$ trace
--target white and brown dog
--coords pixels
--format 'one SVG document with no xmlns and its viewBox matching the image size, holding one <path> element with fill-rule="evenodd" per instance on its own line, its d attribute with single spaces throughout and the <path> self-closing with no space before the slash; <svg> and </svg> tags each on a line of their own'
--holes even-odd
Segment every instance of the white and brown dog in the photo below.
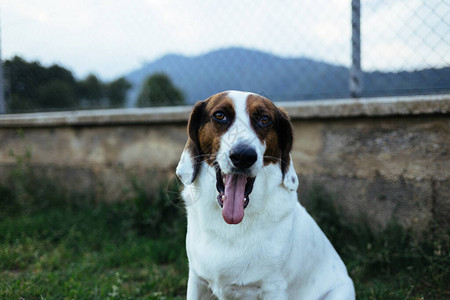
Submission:
<svg viewBox="0 0 450 300">
<path fill-rule="evenodd" d="M 191 114 L 188 125 L 188 141 L 176 170 L 185 187 L 182 193 L 187 207 L 188 223 L 186 246 L 189 263 L 189 273 L 187 299 L 302 299 L 306 300 L 325 299 L 351 300 L 355 298 L 354 287 L 344 264 L 331 244 L 314 221 L 297 200 L 298 179 L 290 157 L 293 139 L 292 127 L 286 113 L 264 97 L 254 94 L 235 91 L 230 91 L 217 94 L 196 104 Z"/>
</svg>

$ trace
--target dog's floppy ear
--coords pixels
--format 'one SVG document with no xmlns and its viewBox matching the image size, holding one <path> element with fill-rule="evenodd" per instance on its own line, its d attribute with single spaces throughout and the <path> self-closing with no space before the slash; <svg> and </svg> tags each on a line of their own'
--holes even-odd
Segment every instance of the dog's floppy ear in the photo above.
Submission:
<svg viewBox="0 0 450 300">
<path fill-rule="evenodd" d="M 200 101 L 202 102 L 197 102 L 193 109 L 189 118 L 187 129 L 188 136 L 188 140 L 181 156 L 180 160 L 176 169 L 176 174 L 184 184 L 191 184 L 196 178 L 198 174 L 200 168 L 201 162 L 201 151 L 199 142 L 198 137 L 198 132 L 203 121 L 204 109 L 207 101 Z"/>
<path fill-rule="evenodd" d="M 281 160 L 280 165 L 283 177 L 283 183 L 286 188 L 291 191 L 295 191 L 298 186 L 298 178 L 291 159 L 290 152 L 292 148 L 293 142 L 293 131 L 291 123 L 288 116 L 284 110 L 280 108 L 277 108 L 277 117 L 276 128 L 278 139 L 278 145 L 280 150 Z"/>
<path fill-rule="evenodd" d="M 290 163 L 287 171 L 284 175 L 283 181 L 283 185 L 290 191 L 296 191 L 298 187 L 299 183 L 297 174 L 293 165 L 292 159 L 289 156 Z"/>
</svg>

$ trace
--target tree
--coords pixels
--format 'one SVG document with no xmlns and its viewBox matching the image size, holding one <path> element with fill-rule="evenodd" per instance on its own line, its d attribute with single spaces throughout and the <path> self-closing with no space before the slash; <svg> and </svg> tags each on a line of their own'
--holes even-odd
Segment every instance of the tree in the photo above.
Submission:
<svg viewBox="0 0 450 300">
<path fill-rule="evenodd" d="M 55 64 L 46 69 L 45 70 L 45 75 L 44 77 L 45 81 L 56 80 L 60 80 L 65 82 L 75 87 L 76 81 L 71 71 L 68 70 L 62 67 Z"/>
<path fill-rule="evenodd" d="M 77 104 L 77 101 L 74 88 L 68 83 L 63 80 L 57 79 L 49 81 L 42 85 L 38 89 L 38 101 L 41 106 L 54 109 L 65 109 L 76 108 Z"/>
<path fill-rule="evenodd" d="M 6 84 L 5 95 L 8 112 L 42 111 L 60 109 L 77 109 L 81 107 L 83 102 L 88 108 L 95 108 L 108 106 L 113 107 L 119 107 L 124 106 L 127 90 L 132 86 L 123 77 L 106 84 L 101 81 L 93 74 L 88 75 L 84 80 L 77 81 L 70 70 L 55 64 L 49 67 L 44 67 L 38 61 L 29 62 L 18 56 L 16 56 L 11 59 L 4 62 Z"/>
<path fill-rule="evenodd" d="M 38 62 L 28 62 L 20 57 L 16 56 L 9 60 L 5 60 L 5 74 L 9 85 L 6 91 L 6 98 L 9 112 L 28 111 L 32 111 L 54 109 L 73 108 L 76 104 L 76 99 L 74 94 L 75 88 L 75 79 L 70 71 L 57 65 L 54 65 L 48 68 L 44 67 Z M 56 92 L 50 92 L 50 88 L 57 88 Z M 67 92 L 68 94 L 56 96 L 62 92 Z M 55 95 L 47 99 L 45 95 Z"/>
<path fill-rule="evenodd" d="M 16 56 L 11 60 L 5 60 L 5 73 L 7 74 L 8 82 L 10 83 L 7 96 L 10 96 L 11 101 L 17 102 L 22 100 L 30 104 L 24 106 L 36 106 L 36 103 L 33 104 L 31 100 L 36 99 L 37 93 L 37 87 L 46 79 L 43 79 L 44 72 L 44 68 L 39 64 L 37 62 L 29 63 L 20 57 Z M 21 107 L 21 103 L 14 103 L 13 106 Z"/>
<path fill-rule="evenodd" d="M 105 86 L 105 90 L 106 96 L 109 100 L 109 106 L 112 107 L 124 107 L 125 105 L 126 96 L 127 92 L 131 87 L 131 85 L 125 78 L 121 77 L 121 78 L 115 80 L 109 83 Z"/>
<path fill-rule="evenodd" d="M 104 90 L 103 85 L 99 79 L 93 74 L 89 74 L 85 79 L 78 82 L 78 96 L 83 100 L 88 100 L 89 106 L 93 108 L 101 106 L 101 101 L 104 96 Z"/>
<path fill-rule="evenodd" d="M 166 74 L 160 73 L 156 73 L 146 79 L 142 87 L 138 98 L 137 105 L 139 107 L 155 106 L 176 105 L 180 105 L 184 103 L 184 96 L 182 92 L 176 87 L 175 87 L 170 79 Z"/>
</svg>

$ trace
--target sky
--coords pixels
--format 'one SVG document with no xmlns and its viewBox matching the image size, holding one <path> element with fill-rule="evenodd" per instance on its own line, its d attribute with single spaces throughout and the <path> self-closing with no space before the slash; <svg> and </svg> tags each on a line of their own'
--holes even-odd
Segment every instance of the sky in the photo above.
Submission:
<svg viewBox="0 0 450 300">
<path fill-rule="evenodd" d="M 254 1 L 246 0 L 210 1 L 190 0 L 3 0 L 0 5 L 1 42 L 2 58 L 8 59 L 18 55 L 28 60 L 38 60 L 44 65 L 59 64 L 71 70 L 80 79 L 92 73 L 105 80 L 111 80 L 124 75 L 133 70 L 166 54 L 198 55 L 222 48 L 239 46 L 265 51 L 285 57 L 307 57 L 332 63 L 349 66 L 351 59 L 351 11 L 350 0 L 268 0 Z M 362 67 L 366 70 L 390 70 L 450 66 L 450 0 L 362 0 Z"/>
</svg>

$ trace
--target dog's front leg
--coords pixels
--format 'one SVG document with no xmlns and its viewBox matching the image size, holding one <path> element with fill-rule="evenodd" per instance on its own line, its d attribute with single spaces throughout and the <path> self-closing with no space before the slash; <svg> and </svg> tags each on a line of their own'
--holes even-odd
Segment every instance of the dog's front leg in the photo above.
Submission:
<svg viewBox="0 0 450 300">
<path fill-rule="evenodd" d="M 189 274 L 187 288 L 187 300 L 205 300 L 216 299 L 209 288 L 207 282 L 202 279 L 196 275 L 193 271 L 189 270 Z"/>
<path fill-rule="evenodd" d="M 263 283 L 262 288 L 263 292 L 261 297 L 265 300 L 286 300 L 288 299 L 287 288 L 287 282 L 283 279 L 285 278 L 271 278 L 273 279 L 267 281 Z"/>
<path fill-rule="evenodd" d="M 355 291 L 352 282 L 349 282 L 349 283 L 339 286 L 329 291 L 324 295 L 319 299 L 328 300 L 354 300 L 355 298 Z"/>
</svg>

